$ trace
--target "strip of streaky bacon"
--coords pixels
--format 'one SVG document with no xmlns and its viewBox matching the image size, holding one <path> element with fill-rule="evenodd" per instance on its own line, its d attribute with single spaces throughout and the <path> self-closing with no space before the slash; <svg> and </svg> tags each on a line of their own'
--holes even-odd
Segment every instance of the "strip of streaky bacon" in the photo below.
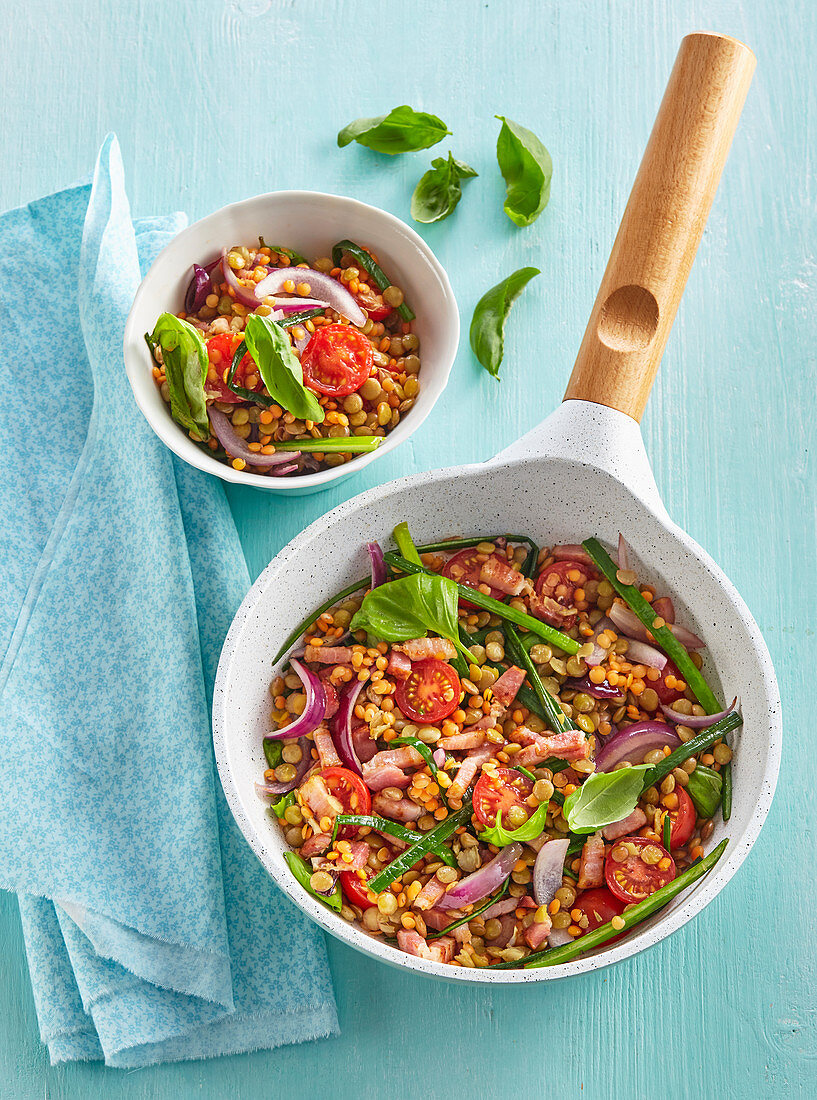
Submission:
<svg viewBox="0 0 817 1100">
<path fill-rule="evenodd" d="M 454 955 L 455 947 L 455 941 L 449 936 L 441 937 L 435 940 L 430 944 L 414 930 L 399 929 L 397 933 L 398 945 L 405 953 L 431 961 L 442 962 L 450 962 Z"/>
<path fill-rule="evenodd" d="M 491 555 L 482 565 L 479 578 L 480 582 L 509 595 L 518 596 L 523 590 L 526 580 L 523 574 L 495 556 Z"/>
<path fill-rule="evenodd" d="M 579 879 L 577 884 L 579 891 L 604 885 L 604 868 L 605 846 L 601 834 L 597 833 L 589 837 L 583 847 L 580 859 Z"/>
<path fill-rule="evenodd" d="M 524 932 L 524 938 L 531 949 L 536 950 L 540 948 L 547 939 L 551 931 L 552 926 L 550 918 L 547 916 L 543 922 L 533 922 Z"/>
<path fill-rule="evenodd" d="M 571 625 L 570 621 L 576 614 L 575 608 L 565 608 L 550 596 L 543 596 L 533 593 L 529 600 L 530 609 L 536 616 L 558 629 Z"/>
<path fill-rule="evenodd" d="M 605 827 L 602 831 L 602 835 L 605 840 L 612 841 L 624 836 L 631 835 L 646 824 L 647 820 L 646 815 L 640 807 L 636 807 L 631 813 L 624 818 Z"/>
<path fill-rule="evenodd" d="M 321 854 L 329 849 L 331 842 L 331 835 L 327 833 L 316 832 L 310 838 L 305 841 L 300 850 L 300 853 L 305 860 Z"/>
<path fill-rule="evenodd" d="M 449 661 L 456 655 L 456 650 L 453 644 L 448 639 L 436 637 L 425 637 L 394 644 L 391 650 L 404 654 L 412 661 L 417 661 L 429 659 L 435 659 Z"/>
<path fill-rule="evenodd" d="M 433 875 L 425 884 L 418 894 L 414 902 L 414 907 L 423 911 L 428 910 L 433 908 L 446 892 L 446 887 Z"/>
<path fill-rule="evenodd" d="M 407 655 L 392 648 L 390 652 L 387 670 L 394 678 L 401 680 L 407 680 L 411 672 L 411 660 Z"/>
<path fill-rule="evenodd" d="M 442 931 L 453 921 L 449 912 L 434 908 L 425 912 L 423 918 L 427 927 L 435 931 Z"/>
<path fill-rule="evenodd" d="M 383 817 L 403 823 L 409 823 L 417 820 L 423 814 L 423 809 L 411 800 L 406 798 L 390 799 L 380 791 L 374 795 L 372 802 L 374 812 Z"/>
<path fill-rule="evenodd" d="M 597 575 L 594 563 L 587 551 L 580 544 L 562 544 L 552 548 L 551 555 L 555 560 L 567 560 L 575 562 L 587 567 L 593 571 L 593 576 Z"/>
<path fill-rule="evenodd" d="M 492 702 L 502 708 L 493 716 L 498 716 L 510 707 L 525 680 L 526 672 L 516 666 L 511 665 L 497 680 L 492 686 Z M 494 709 L 492 704 L 492 713 L 494 713 Z"/>
<path fill-rule="evenodd" d="M 425 761 L 418 751 L 409 745 L 391 749 L 383 750 L 376 753 L 368 763 L 369 768 L 374 768 L 386 765 L 392 765 L 402 769 L 411 767 L 416 768 L 422 766 Z"/>
<path fill-rule="evenodd" d="M 343 854 L 351 855 L 351 861 L 344 859 L 338 862 L 338 867 L 342 870 L 349 870 L 354 871 L 361 870 L 366 867 L 371 850 L 370 846 L 364 841 L 351 841 L 349 844 L 349 850 Z"/>
<path fill-rule="evenodd" d="M 315 747 L 319 755 L 321 767 L 326 768 L 340 766 L 341 762 L 328 728 L 325 723 L 321 723 L 315 730 L 313 735 Z"/>
<path fill-rule="evenodd" d="M 465 751 L 481 747 L 486 742 L 485 727 L 478 729 L 472 726 L 462 733 L 442 738 L 437 742 L 437 746 L 445 750 L 460 751 Z"/>
<path fill-rule="evenodd" d="M 483 764 L 489 760 L 492 754 L 492 747 L 488 745 L 471 751 L 462 762 L 449 789 L 449 798 L 461 799 L 470 784 Z"/>
<path fill-rule="evenodd" d="M 463 944 L 470 943 L 473 937 L 468 924 L 461 925 L 451 931 L 451 935 L 457 943 Z"/>
<path fill-rule="evenodd" d="M 370 763 L 363 763 L 363 780 L 372 792 L 379 792 L 388 787 L 406 788 L 412 779 L 401 768 L 390 764 L 379 765 L 372 767 Z"/>
<path fill-rule="evenodd" d="M 304 661 L 330 665 L 350 664 L 353 650 L 349 647 L 339 646 L 334 647 L 307 645 L 305 649 Z"/>
<path fill-rule="evenodd" d="M 570 761 L 586 759 L 589 753 L 589 743 L 582 730 L 567 730 L 553 736 L 542 736 L 534 734 L 533 740 L 514 757 L 514 762 L 526 767 L 540 763 L 551 756 Z"/>
<path fill-rule="evenodd" d="M 300 788 L 300 796 L 307 805 L 316 821 L 320 822 L 322 818 L 327 817 L 333 819 L 339 814 L 343 812 L 343 807 L 340 801 L 331 794 L 320 775 L 312 775 Z"/>
</svg>

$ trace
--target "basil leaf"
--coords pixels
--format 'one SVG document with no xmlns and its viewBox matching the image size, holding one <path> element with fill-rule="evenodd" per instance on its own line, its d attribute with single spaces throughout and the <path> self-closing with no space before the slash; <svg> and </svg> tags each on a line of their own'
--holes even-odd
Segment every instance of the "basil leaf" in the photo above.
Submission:
<svg viewBox="0 0 817 1100">
<path fill-rule="evenodd" d="M 270 248 L 271 253 L 287 256 L 292 265 L 304 264 L 308 265 L 307 259 L 297 252 L 291 249 L 282 246 L 274 245 L 267 245 L 263 236 L 259 236 L 259 243 L 261 248 L 265 247 Z"/>
<path fill-rule="evenodd" d="M 395 108 L 386 115 L 372 118 L 359 118 L 340 130 L 337 139 L 338 146 L 343 147 L 354 141 L 374 151 L 391 155 L 424 149 L 433 146 L 450 133 L 444 122 L 436 116 L 423 112 L 416 112 L 410 106 L 404 105 Z"/>
<path fill-rule="evenodd" d="M 416 573 L 381 585 L 367 594 L 350 624 L 350 632 L 355 632 L 362 629 L 376 638 L 389 642 L 401 642 L 425 636 L 429 630 L 451 641 L 459 651 L 465 650 L 458 637 L 458 594 L 456 584 L 448 578 L 434 574 Z"/>
<path fill-rule="evenodd" d="M 711 768 L 699 764 L 690 775 L 686 790 L 692 800 L 699 817 L 708 818 L 713 816 L 721 802 L 723 783 L 721 774 Z"/>
<path fill-rule="evenodd" d="M 414 220 L 423 223 L 430 223 L 442 220 L 451 214 L 459 202 L 462 194 L 461 183 L 463 179 L 474 178 L 479 174 L 468 165 L 453 158 L 449 151 L 448 160 L 437 158 L 432 161 L 432 167 L 421 178 L 416 187 L 411 200 L 411 215 Z"/>
<path fill-rule="evenodd" d="M 526 267 L 518 270 L 492 288 L 480 299 L 475 308 L 470 329 L 470 342 L 472 350 L 483 367 L 495 378 L 499 379 L 499 369 L 504 353 L 504 327 L 508 314 L 513 303 L 530 280 L 540 273 L 538 268 Z"/>
<path fill-rule="evenodd" d="M 620 820 L 633 811 L 642 790 L 644 773 L 649 771 L 650 765 L 639 765 L 619 769 L 612 772 L 591 774 L 564 802 L 563 813 L 572 833 L 588 834 Z"/>
<path fill-rule="evenodd" d="M 163 313 L 159 318 L 152 334 L 146 337 L 148 343 L 161 348 L 165 375 L 170 393 L 172 418 L 188 431 L 205 440 L 211 435 L 203 384 L 208 370 L 208 357 L 206 347 L 199 331 L 187 322 L 169 313 Z"/>
<path fill-rule="evenodd" d="M 498 847 L 503 847 L 515 842 L 527 842 L 538 838 L 542 833 L 545 827 L 545 820 L 548 810 L 548 803 L 542 803 L 523 825 L 515 830 L 506 830 L 501 824 L 501 808 L 498 812 L 495 825 L 484 830 L 479 835 L 479 839 L 485 843 L 493 844 Z"/>
<path fill-rule="evenodd" d="M 265 739 L 263 742 L 263 749 L 268 768 L 275 768 L 282 762 L 283 744 L 281 740 L 275 739 Z"/>
<path fill-rule="evenodd" d="M 302 857 L 292 850 L 287 850 L 282 854 L 297 881 L 313 896 L 338 913 L 342 907 L 341 887 L 338 881 L 332 894 L 327 896 L 316 892 L 311 885 L 312 868 Z"/>
<path fill-rule="evenodd" d="M 277 818 L 283 818 L 286 809 L 295 803 L 295 794 L 293 790 L 280 797 L 278 801 L 271 805 L 271 809 Z M 275 744 L 279 744 L 279 742 L 272 742 Z"/>
<path fill-rule="evenodd" d="M 508 217 L 518 226 L 525 227 L 533 223 L 549 202 L 552 173 L 552 160 L 548 151 L 536 135 L 529 130 L 502 116 L 496 115 L 502 124 L 497 143 L 497 158 L 506 186 L 506 197 L 503 208 Z"/>
<path fill-rule="evenodd" d="M 269 318 L 251 313 L 246 320 L 244 336 L 249 353 L 256 364 L 267 391 L 276 402 L 299 419 L 307 419 L 317 423 L 323 422 L 325 413 L 316 396 L 303 385 L 303 372 L 299 361 L 295 355 L 288 337 L 283 328 Z"/>
</svg>

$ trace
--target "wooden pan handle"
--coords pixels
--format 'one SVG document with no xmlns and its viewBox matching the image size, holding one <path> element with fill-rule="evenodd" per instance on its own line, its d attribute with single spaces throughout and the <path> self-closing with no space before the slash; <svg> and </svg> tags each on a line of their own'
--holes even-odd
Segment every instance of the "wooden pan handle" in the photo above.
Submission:
<svg viewBox="0 0 817 1100">
<path fill-rule="evenodd" d="M 696 32 L 683 39 L 608 262 L 564 399 L 582 399 L 610 406 L 640 421 L 689 274 L 730 147 L 755 66 L 752 50 L 731 37 Z"/>
</svg>

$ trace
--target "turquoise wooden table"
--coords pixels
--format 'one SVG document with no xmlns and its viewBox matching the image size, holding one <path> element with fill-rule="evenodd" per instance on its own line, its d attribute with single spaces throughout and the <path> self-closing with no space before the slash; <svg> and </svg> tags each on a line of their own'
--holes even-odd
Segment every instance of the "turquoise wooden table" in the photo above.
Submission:
<svg viewBox="0 0 817 1100">
<path fill-rule="evenodd" d="M 651 951 L 602 973 L 537 988 L 465 989 L 399 974 L 330 941 L 342 1037 L 266 1053 L 124 1073 L 92 1064 L 51 1068 L 39 1042 L 14 898 L 0 896 L 0 1097 L 318 1096 L 575 1097 L 814 1097 L 817 1093 L 814 675 L 815 662 L 815 364 L 817 292 L 813 151 L 817 9 L 812 0 L 773 4 L 734 0 L 545 3 L 541 0 L 382 0 L 378 4 L 338 0 L 149 0 L 127 5 L 96 0 L 28 0 L 4 13 L 0 203 L 3 209 L 65 185 L 89 171 L 103 135 L 114 128 L 122 145 L 135 214 L 184 209 L 194 219 L 231 200 L 282 187 L 323 189 L 360 197 L 408 218 L 410 190 L 436 151 L 386 160 L 355 146 L 338 151 L 333 136 L 346 121 L 406 102 L 442 115 L 452 129 L 451 150 L 479 170 L 453 219 L 421 231 L 450 272 L 466 329 L 475 300 L 500 277 L 527 263 L 543 269 L 511 317 L 501 385 L 488 378 L 462 346 L 447 393 L 412 442 L 337 489 L 299 500 L 234 489 L 229 496 L 253 576 L 301 527 L 348 495 L 401 474 L 488 457 L 531 427 L 558 403 L 680 37 L 692 29 L 715 29 L 744 39 L 758 54 L 757 76 L 643 426 L 667 509 L 725 568 L 755 613 L 775 658 L 786 709 L 786 743 L 777 797 L 760 839 L 740 872 L 697 920 Z M 537 130 L 554 157 L 551 204 L 532 229 L 515 229 L 500 210 L 503 190 L 493 156 L 498 112 Z"/>
</svg>

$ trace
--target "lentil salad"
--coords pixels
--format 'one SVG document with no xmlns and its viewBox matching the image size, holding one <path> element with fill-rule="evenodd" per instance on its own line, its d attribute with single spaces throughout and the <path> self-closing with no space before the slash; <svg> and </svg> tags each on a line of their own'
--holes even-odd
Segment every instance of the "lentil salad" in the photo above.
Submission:
<svg viewBox="0 0 817 1100">
<path fill-rule="evenodd" d="M 302 886 L 342 917 L 409 954 L 462 967 L 553 966 L 621 936 L 711 869 L 727 843 L 704 855 L 718 810 L 728 820 L 731 804 L 731 749 L 726 736 L 742 722 L 734 707 L 721 709 L 701 672 L 703 641 L 676 622 L 672 600 L 637 579 L 621 539 L 617 564 L 597 540 L 540 549 L 528 536 L 452 539 L 416 548 L 403 523 L 395 531 L 398 553 L 369 544 L 373 573 L 317 610 L 276 656 L 299 643 L 271 685 L 273 729 L 263 738 L 267 767 L 258 789 L 284 833 L 287 863 Z"/>
<path fill-rule="evenodd" d="M 261 236 L 258 245 L 233 245 L 204 267 L 195 264 L 182 312 L 162 315 L 146 339 L 155 363 L 153 377 L 174 418 L 196 443 L 233 468 L 274 477 L 297 475 L 342 465 L 375 448 L 413 406 L 419 391 L 419 338 L 413 330 L 414 315 L 401 291 L 380 268 L 375 255 L 350 240 L 341 241 L 311 266 L 301 254 L 279 245 L 269 247 Z"/>
</svg>

